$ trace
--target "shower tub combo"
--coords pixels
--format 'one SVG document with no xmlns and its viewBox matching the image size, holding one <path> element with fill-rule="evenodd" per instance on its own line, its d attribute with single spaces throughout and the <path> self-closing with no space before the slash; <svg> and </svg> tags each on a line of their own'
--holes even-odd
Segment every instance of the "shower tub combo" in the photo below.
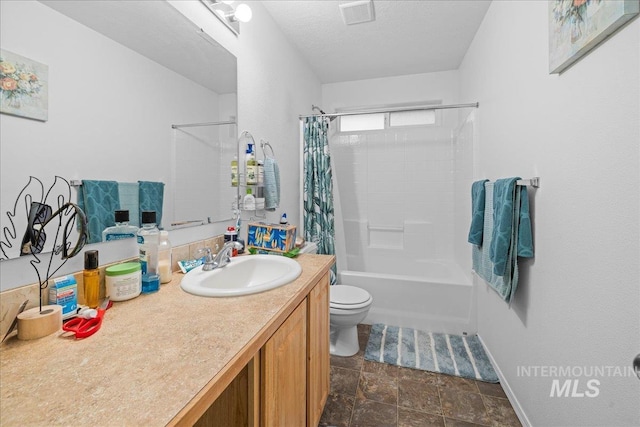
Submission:
<svg viewBox="0 0 640 427">
<path fill-rule="evenodd" d="M 475 293 L 472 283 L 455 263 L 435 260 L 405 259 L 390 260 L 366 271 L 340 271 L 338 275 L 340 284 L 356 286 L 369 292 L 373 298 L 373 303 L 364 322 L 368 324 L 380 323 L 397 326 L 414 328 L 420 330 L 461 335 L 465 333 L 476 333 Z"/>
<path fill-rule="evenodd" d="M 470 249 L 466 241 L 470 212 L 469 190 L 473 175 L 474 109 L 477 104 L 410 106 L 400 109 L 368 111 L 384 116 L 384 120 L 354 112 L 328 115 L 341 117 L 329 125 L 329 148 L 331 155 L 338 283 L 362 289 L 370 294 L 373 300 L 363 324 L 380 323 L 438 333 L 472 334 L 477 332 L 476 295 L 470 275 L 463 268 L 470 267 Z M 351 116 L 350 123 L 343 122 Z"/>
</svg>

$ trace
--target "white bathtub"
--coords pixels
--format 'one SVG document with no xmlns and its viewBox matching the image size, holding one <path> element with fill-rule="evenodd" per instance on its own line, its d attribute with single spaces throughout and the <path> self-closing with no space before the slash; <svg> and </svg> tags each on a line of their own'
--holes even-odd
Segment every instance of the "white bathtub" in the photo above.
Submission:
<svg viewBox="0 0 640 427">
<path fill-rule="evenodd" d="M 475 307 L 475 294 L 473 284 L 455 264 L 437 261 L 421 261 L 411 260 L 404 265 L 399 259 L 387 264 L 379 263 L 373 269 L 377 272 L 345 271 L 338 271 L 339 284 L 356 286 L 368 291 L 373 296 L 373 303 L 368 315 L 363 323 L 369 324 L 378 323 L 413 328 L 425 331 L 454 334 L 473 333 L 477 332 L 477 325 Z"/>
</svg>

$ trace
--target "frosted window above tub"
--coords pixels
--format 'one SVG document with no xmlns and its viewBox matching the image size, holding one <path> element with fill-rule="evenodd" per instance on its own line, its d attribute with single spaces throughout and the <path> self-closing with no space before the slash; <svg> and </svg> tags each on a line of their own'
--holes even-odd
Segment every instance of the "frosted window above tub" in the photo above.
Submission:
<svg viewBox="0 0 640 427">
<path fill-rule="evenodd" d="M 340 117 L 340 132 L 368 131 L 375 130 L 382 130 L 393 127 L 435 125 L 437 122 L 436 110 L 413 110 L 409 111 L 393 111 L 385 113 L 376 113 L 348 115 Z"/>
<path fill-rule="evenodd" d="M 377 113 L 373 114 L 363 114 L 349 115 L 340 117 L 340 132 L 362 131 L 369 130 L 381 130 L 385 129 L 385 113 Z"/>
<path fill-rule="evenodd" d="M 390 127 L 424 125 L 432 125 L 436 123 L 436 110 L 415 110 L 413 111 L 404 111 L 390 112 Z"/>
</svg>

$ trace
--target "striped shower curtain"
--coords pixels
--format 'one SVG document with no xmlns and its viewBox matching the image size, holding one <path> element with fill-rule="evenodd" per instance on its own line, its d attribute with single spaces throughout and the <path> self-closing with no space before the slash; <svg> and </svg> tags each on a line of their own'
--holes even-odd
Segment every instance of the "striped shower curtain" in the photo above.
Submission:
<svg viewBox="0 0 640 427">
<path fill-rule="evenodd" d="M 329 119 L 325 117 L 310 117 L 305 119 L 304 126 L 303 182 L 304 186 L 303 200 L 304 204 L 303 218 L 304 222 L 304 237 L 306 241 L 317 241 L 319 254 L 335 254 L 335 247 L 333 191 L 328 138 Z"/>
</svg>

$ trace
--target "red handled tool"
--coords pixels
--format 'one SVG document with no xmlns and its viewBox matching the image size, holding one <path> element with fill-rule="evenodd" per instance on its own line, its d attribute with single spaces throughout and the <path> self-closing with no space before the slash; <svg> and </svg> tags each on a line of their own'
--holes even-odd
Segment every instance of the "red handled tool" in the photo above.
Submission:
<svg viewBox="0 0 640 427">
<path fill-rule="evenodd" d="M 92 335 L 100 329 L 103 317 L 106 310 L 111 307 L 112 303 L 107 297 L 98 308 L 96 317 L 87 319 L 81 317 L 77 317 L 66 322 L 63 326 L 63 330 L 74 333 L 77 340 L 79 337 L 80 339 L 88 337 Z"/>
</svg>

